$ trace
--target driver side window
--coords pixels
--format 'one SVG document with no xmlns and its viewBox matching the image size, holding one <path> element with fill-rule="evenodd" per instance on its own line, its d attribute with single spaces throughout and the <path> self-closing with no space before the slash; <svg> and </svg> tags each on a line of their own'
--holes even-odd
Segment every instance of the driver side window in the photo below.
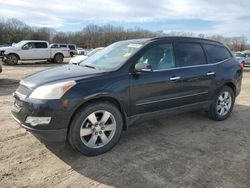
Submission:
<svg viewBox="0 0 250 188">
<path fill-rule="evenodd" d="M 35 48 L 34 43 L 30 42 L 26 43 L 25 45 L 23 45 L 22 49 L 26 50 L 29 49 Z"/>
<path fill-rule="evenodd" d="M 173 45 L 171 43 L 168 43 L 164 44 L 160 44 L 153 47 L 147 50 L 140 58 L 137 63 L 145 63 L 151 65 L 152 69 L 155 70 L 162 70 L 172 68 L 176 67 L 175 66 L 175 61 L 173 49 Z"/>
</svg>

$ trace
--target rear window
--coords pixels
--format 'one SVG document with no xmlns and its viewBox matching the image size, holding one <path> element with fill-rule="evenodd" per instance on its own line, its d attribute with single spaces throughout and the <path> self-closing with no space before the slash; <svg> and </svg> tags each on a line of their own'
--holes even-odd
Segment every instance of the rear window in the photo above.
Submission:
<svg viewBox="0 0 250 188">
<path fill-rule="evenodd" d="M 76 49 L 74 45 L 70 45 L 68 46 L 70 50 L 75 50 Z"/>
<path fill-rule="evenodd" d="M 185 66 L 199 65 L 206 64 L 206 60 L 204 52 L 200 44 L 198 43 L 177 43 L 176 46 L 177 55 L 176 60 L 177 58 L 178 65 L 182 67 Z"/>
<path fill-rule="evenodd" d="M 35 42 L 34 44 L 36 49 L 37 48 L 47 48 L 47 46 L 48 48 L 47 43 L 43 42 Z"/>
<path fill-rule="evenodd" d="M 226 48 L 222 46 L 218 46 L 214 45 L 205 44 L 203 45 L 205 49 L 210 63 L 216 63 L 230 58 L 231 56 L 231 55 L 227 48 Z"/>
</svg>

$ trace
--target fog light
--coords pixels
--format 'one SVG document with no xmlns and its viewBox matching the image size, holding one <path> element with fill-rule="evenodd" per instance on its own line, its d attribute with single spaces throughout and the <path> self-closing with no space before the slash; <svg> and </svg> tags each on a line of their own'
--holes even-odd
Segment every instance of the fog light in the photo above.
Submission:
<svg viewBox="0 0 250 188">
<path fill-rule="evenodd" d="M 42 124 L 49 124 L 51 120 L 51 117 L 36 117 L 28 116 L 25 121 L 25 123 L 27 123 L 31 125 L 32 126 L 36 126 Z"/>
</svg>

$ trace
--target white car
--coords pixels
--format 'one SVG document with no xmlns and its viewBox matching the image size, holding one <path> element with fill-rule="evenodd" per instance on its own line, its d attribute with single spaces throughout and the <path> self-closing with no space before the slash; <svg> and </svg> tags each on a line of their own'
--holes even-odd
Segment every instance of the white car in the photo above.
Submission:
<svg viewBox="0 0 250 188">
<path fill-rule="evenodd" d="M 25 40 L 13 45 L 13 46 L 0 48 L 0 58 L 1 56 L 3 62 L 5 63 L 14 65 L 18 63 L 18 59 L 23 61 L 28 60 L 52 60 L 57 63 L 61 63 L 63 62 L 63 58 L 69 57 L 70 56 L 69 49 L 67 48 L 51 48 L 49 47 L 49 43 L 47 41 L 29 40 Z"/>
<path fill-rule="evenodd" d="M 235 52 L 235 56 L 239 63 L 241 63 L 245 65 L 250 65 L 250 51 L 245 51 L 241 52 Z"/>
<path fill-rule="evenodd" d="M 250 50 L 247 50 L 242 52 L 245 54 L 245 59 L 243 63 L 245 65 L 250 65 Z"/>
<path fill-rule="evenodd" d="M 99 47 L 97 48 L 96 48 L 88 53 L 87 55 L 79 55 L 73 58 L 72 57 L 69 63 L 70 64 L 78 64 L 86 59 L 90 56 L 103 49 L 105 47 Z"/>
<path fill-rule="evenodd" d="M 85 53 L 85 49 L 81 48 L 77 48 L 77 55 L 84 55 Z"/>
</svg>

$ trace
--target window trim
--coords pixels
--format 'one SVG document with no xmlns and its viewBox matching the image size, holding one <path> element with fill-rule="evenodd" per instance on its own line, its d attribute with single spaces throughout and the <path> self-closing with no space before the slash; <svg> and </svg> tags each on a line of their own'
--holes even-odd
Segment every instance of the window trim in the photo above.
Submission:
<svg viewBox="0 0 250 188">
<path fill-rule="evenodd" d="M 173 70 L 187 68 L 193 68 L 197 67 L 210 66 L 217 65 L 223 63 L 228 60 L 232 58 L 231 56 L 230 58 L 228 58 L 222 61 L 216 63 L 210 64 L 212 63 L 208 64 L 196 65 L 189 66 L 179 67 L 167 69 L 157 70 L 151 72 L 157 72 L 169 70 Z"/>
</svg>

